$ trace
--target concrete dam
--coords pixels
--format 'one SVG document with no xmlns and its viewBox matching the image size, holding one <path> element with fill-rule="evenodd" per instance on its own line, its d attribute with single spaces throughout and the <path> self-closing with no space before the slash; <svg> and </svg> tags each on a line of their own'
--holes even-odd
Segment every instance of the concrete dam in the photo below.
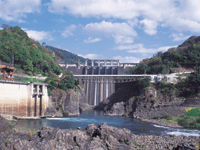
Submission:
<svg viewBox="0 0 200 150">
<path fill-rule="evenodd" d="M 76 64 L 59 64 L 67 71 L 73 73 L 76 80 L 78 80 L 79 84 L 84 84 L 86 98 L 84 102 L 85 103 L 96 106 L 97 105 L 101 102 L 106 99 L 116 91 L 120 84 L 121 83 L 128 82 L 132 82 L 138 80 L 139 78 L 150 77 L 152 81 L 152 83 L 157 75 L 129 75 L 123 74 L 128 71 L 129 71 L 134 67 L 138 65 L 138 63 L 120 63 L 119 60 L 86 60 L 84 65 L 79 62 Z"/>
</svg>

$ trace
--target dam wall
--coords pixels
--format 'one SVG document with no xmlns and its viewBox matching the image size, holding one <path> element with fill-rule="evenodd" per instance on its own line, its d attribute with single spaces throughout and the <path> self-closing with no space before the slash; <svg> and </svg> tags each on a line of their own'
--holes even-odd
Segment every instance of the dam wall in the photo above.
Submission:
<svg viewBox="0 0 200 150">
<path fill-rule="evenodd" d="M 36 117 L 44 115 L 44 111 L 49 104 L 49 99 L 47 91 L 47 84 L 43 83 L 38 83 L 22 82 L 16 81 L 0 80 L 0 114 L 5 115 L 10 115 L 18 117 Z"/>
</svg>

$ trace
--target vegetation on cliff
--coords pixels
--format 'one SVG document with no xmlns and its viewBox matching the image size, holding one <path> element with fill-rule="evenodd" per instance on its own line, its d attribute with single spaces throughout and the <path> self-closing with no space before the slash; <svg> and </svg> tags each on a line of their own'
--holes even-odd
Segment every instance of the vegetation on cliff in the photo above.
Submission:
<svg viewBox="0 0 200 150">
<path fill-rule="evenodd" d="M 74 78 L 73 74 L 69 72 L 65 72 L 61 78 L 57 78 L 59 77 L 57 76 L 48 77 L 45 81 L 48 85 L 48 91 L 49 95 L 51 95 L 51 91 L 58 88 L 59 89 L 65 90 L 65 91 L 69 89 L 75 88 L 77 85 L 77 83 L 75 79 Z"/>
</svg>

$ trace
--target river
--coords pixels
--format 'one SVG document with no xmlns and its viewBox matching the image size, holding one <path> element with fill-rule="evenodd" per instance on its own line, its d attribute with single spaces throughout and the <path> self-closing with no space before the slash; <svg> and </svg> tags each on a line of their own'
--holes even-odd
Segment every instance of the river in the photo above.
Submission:
<svg viewBox="0 0 200 150">
<path fill-rule="evenodd" d="M 120 116 L 104 116 L 102 111 L 89 110 L 84 112 L 79 116 L 68 117 L 56 118 L 48 118 L 37 120 L 18 120 L 16 124 L 16 128 L 24 129 L 28 129 L 32 128 L 39 129 L 45 126 L 57 127 L 61 129 L 76 129 L 77 127 L 81 127 L 82 129 L 86 128 L 88 124 L 94 124 L 96 125 L 104 123 L 104 122 L 109 125 L 112 126 L 120 128 L 125 128 L 129 129 L 133 133 L 139 135 L 137 134 L 158 135 L 167 135 L 169 134 L 178 136 L 182 135 L 189 136 L 200 136 L 200 130 L 182 129 L 173 128 L 156 125 L 138 120 L 138 119 L 129 118 Z"/>
</svg>

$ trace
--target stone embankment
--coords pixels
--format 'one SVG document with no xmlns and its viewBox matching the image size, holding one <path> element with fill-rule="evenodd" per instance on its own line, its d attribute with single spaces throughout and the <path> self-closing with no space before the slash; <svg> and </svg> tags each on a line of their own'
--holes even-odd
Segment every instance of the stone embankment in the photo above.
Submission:
<svg viewBox="0 0 200 150">
<path fill-rule="evenodd" d="M 100 125 L 96 126 L 93 124 L 88 125 L 85 130 L 78 128 L 77 130 L 67 129 L 62 129 L 50 127 L 44 127 L 34 135 L 31 136 L 28 132 L 16 132 L 16 129 L 10 130 L 9 127 L 5 124 L 5 120 L 0 115 L 0 149 L 5 150 L 53 150 L 51 149 L 60 150 L 138 150 L 149 149 L 153 150 L 158 149 L 163 149 L 161 150 L 169 149 L 180 150 L 177 148 L 184 146 L 185 149 L 191 147 L 187 150 L 196 150 L 199 145 L 199 137 L 185 137 L 173 136 L 165 135 L 167 136 L 145 135 L 138 135 L 132 134 L 130 130 L 126 129 L 120 129 L 115 127 L 109 126 L 104 123 Z"/>
</svg>

